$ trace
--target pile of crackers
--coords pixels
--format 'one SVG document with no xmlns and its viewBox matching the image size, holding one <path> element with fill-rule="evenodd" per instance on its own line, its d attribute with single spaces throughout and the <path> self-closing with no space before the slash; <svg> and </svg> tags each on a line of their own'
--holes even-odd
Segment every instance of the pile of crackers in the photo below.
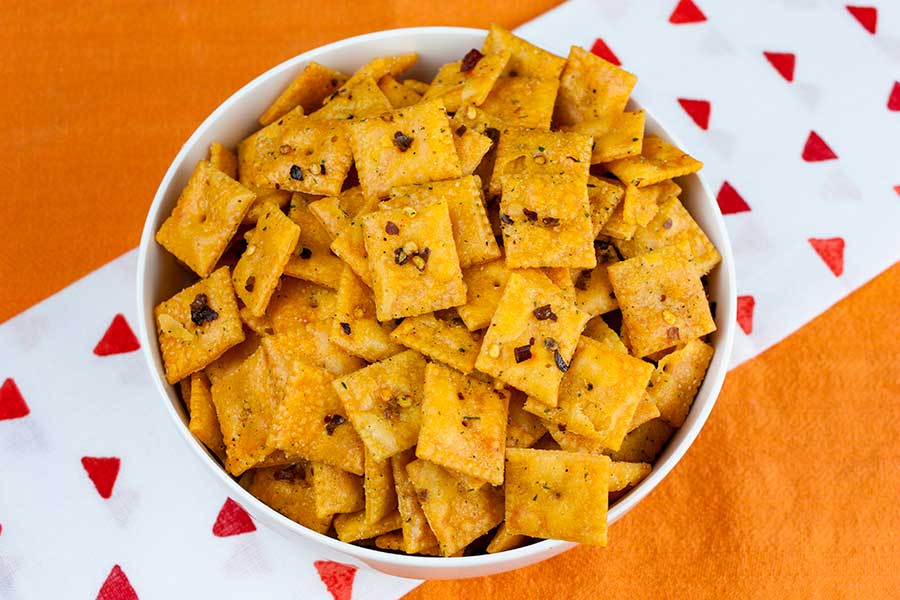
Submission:
<svg viewBox="0 0 900 600">
<path fill-rule="evenodd" d="M 714 352 L 704 338 L 716 329 L 705 287 L 705 276 L 721 261 L 716 249 L 679 200 L 681 189 L 675 179 L 698 171 L 703 164 L 657 136 L 644 135 L 644 113 L 625 110 L 636 76 L 575 46 L 564 60 L 493 25 L 483 46 L 442 67 L 430 84 L 402 76 L 418 59 L 415 53 L 376 58 L 351 75 L 311 62 L 258 120 L 263 127 L 239 143 L 235 153 L 218 143 L 197 167 L 155 239 L 200 279 L 154 309 L 167 380 L 180 387 L 194 433 L 250 493 L 289 518 L 319 533 L 390 551 L 443 556 L 506 551 L 542 537 L 605 545 L 607 505 L 643 479 L 674 430 L 683 424 Z"/>
</svg>

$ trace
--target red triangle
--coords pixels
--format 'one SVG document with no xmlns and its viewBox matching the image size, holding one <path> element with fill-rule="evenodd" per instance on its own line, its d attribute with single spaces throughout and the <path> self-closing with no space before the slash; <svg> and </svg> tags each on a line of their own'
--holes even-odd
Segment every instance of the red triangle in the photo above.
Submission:
<svg viewBox="0 0 900 600">
<path fill-rule="evenodd" d="M 803 160 L 807 162 L 819 162 L 838 158 L 837 156 L 825 142 L 815 131 L 811 131 L 808 137 L 803 150 L 802 155 Z"/>
<path fill-rule="evenodd" d="M 729 182 L 724 181 L 716 197 L 717 202 L 723 215 L 752 211 L 750 207 L 741 196 Z"/>
<path fill-rule="evenodd" d="M 95 355 L 102 356 L 131 352 L 140 348 L 140 344 L 132 331 L 125 318 L 122 314 L 117 314 L 113 319 L 110 325 L 100 341 L 98 342 L 93 351 Z"/>
<path fill-rule="evenodd" d="M 900 82 L 895 81 L 887 103 L 888 110 L 893 111 L 900 111 Z"/>
<path fill-rule="evenodd" d="M 808 240 L 812 247 L 823 260 L 835 276 L 839 276 L 843 273 L 845 241 L 842 237 L 824 239 L 812 238 Z"/>
<path fill-rule="evenodd" d="M 786 53 L 764 52 L 764 56 L 785 80 L 789 82 L 793 82 L 796 58 L 794 53 Z"/>
<path fill-rule="evenodd" d="M 678 102 L 687 113 L 702 130 L 708 130 L 709 119 L 711 110 L 711 103 L 705 100 L 685 99 L 679 98 Z"/>
<path fill-rule="evenodd" d="M 900 196 L 900 185 L 897 185 L 893 187 L 894 190 L 897 195 Z"/>
<path fill-rule="evenodd" d="M 119 565 L 115 565 L 110 572 L 100 589 L 95 600 L 138 600 L 138 596 L 124 572 Z"/>
<path fill-rule="evenodd" d="M 847 5 L 846 7 L 848 11 L 869 33 L 874 35 L 876 33 L 877 23 L 877 10 L 875 7 L 867 6 L 857 6 Z"/>
<path fill-rule="evenodd" d="M 617 66 L 621 66 L 621 61 L 611 49 L 607 45 L 602 38 L 597 38 L 594 43 L 590 51 L 597 56 Z"/>
<path fill-rule="evenodd" d="M 669 17 L 669 22 L 673 24 L 683 24 L 703 22 L 707 20 L 706 16 L 692 0 L 679 0 L 677 5 Z"/>
<path fill-rule="evenodd" d="M 238 504 L 230 498 L 227 498 L 218 515 L 212 529 L 213 534 L 218 537 L 227 537 L 255 531 L 256 528 L 249 514 Z"/>
<path fill-rule="evenodd" d="M 0 387 L 0 421 L 25 417 L 31 412 L 14 380 L 8 377 Z"/>
<path fill-rule="evenodd" d="M 322 581 L 335 600 L 350 600 L 352 595 L 352 589 L 357 568 L 353 566 L 332 561 L 315 561 L 314 565 Z"/>
<path fill-rule="evenodd" d="M 102 498 L 107 499 L 111 497 L 113 489 L 120 467 L 121 462 L 119 458 L 115 457 L 82 457 L 81 462 L 84 468 L 99 494 Z"/>
<path fill-rule="evenodd" d="M 746 295 L 737 297 L 737 322 L 746 335 L 752 334 L 753 324 L 753 316 L 755 304 L 754 296 Z"/>
</svg>

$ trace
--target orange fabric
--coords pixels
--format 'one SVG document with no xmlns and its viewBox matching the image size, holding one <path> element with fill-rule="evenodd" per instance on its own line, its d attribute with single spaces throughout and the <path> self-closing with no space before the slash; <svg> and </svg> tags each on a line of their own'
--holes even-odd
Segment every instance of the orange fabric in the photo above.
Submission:
<svg viewBox="0 0 900 600">
<path fill-rule="evenodd" d="M 611 529 L 609 549 L 580 548 L 536 567 L 480 580 L 426 583 L 409 598 L 579 598 L 891 596 L 900 588 L 900 571 L 894 567 L 900 552 L 900 426 L 896 417 L 900 390 L 897 372 L 896 314 L 900 313 L 900 267 L 896 266 L 784 342 L 731 374 L 705 431 L 677 469 L 644 503 Z M 239 2 L 60 2 L 13 0 L 0 10 L 0 72 L 6 85 L 0 101 L 0 169 L 5 190 L 0 209 L 0 320 L 5 320 L 136 245 L 147 208 L 164 171 L 182 143 L 212 109 L 250 78 L 287 58 L 312 47 L 363 32 L 412 25 L 485 26 L 493 20 L 511 28 L 551 8 L 553 0 L 426 2 L 411 1 Z"/>
</svg>

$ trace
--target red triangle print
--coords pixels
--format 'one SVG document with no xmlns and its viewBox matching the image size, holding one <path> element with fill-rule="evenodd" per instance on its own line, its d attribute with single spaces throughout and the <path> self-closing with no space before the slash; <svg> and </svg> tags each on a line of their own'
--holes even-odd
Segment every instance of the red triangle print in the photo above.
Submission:
<svg viewBox="0 0 900 600">
<path fill-rule="evenodd" d="M 888 99 L 887 106 L 888 110 L 893 111 L 900 111 L 900 82 L 895 81 L 892 89 Z"/>
<path fill-rule="evenodd" d="M 869 33 L 874 35 L 876 33 L 877 23 L 877 10 L 875 7 L 867 6 L 857 6 L 847 5 L 846 7 L 848 11 Z"/>
<path fill-rule="evenodd" d="M 680 0 L 669 17 L 669 22 L 673 24 L 685 24 L 702 22 L 707 20 L 706 16 L 692 0 Z"/>
<path fill-rule="evenodd" d="M 93 351 L 96 356 L 103 356 L 132 352 L 140 348 L 140 344 L 132 331 L 125 318 L 122 314 L 117 314 L 113 319 L 110 325 L 101 340 L 98 342 Z"/>
<path fill-rule="evenodd" d="M 96 600 L 138 600 L 138 596 L 124 572 L 119 565 L 115 565 L 110 572 L 103 584 L 96 597 Z"/>
<path fill-rule="evenodd" d="M 803 160 L 807 162 L 819 162 L 838 158 L 837 156 L 819 135 L 815 131 L 811 131 L 808 137 L 803 150 L 802 155 Z"/>
<path fill-rule="evenodd" d="M 314 565 L 322 581 L 335 600 L 350 600 L 352 595 L 352 589 L 355 576 L 357 570 L 354 566 L 332 561 L 315 561 Z"/>
<path fill-rule="evenodd" d="M 752 333 L 753 325 L 753 316 L 755 304 L 754 296 L 746 295 L 737 297 L 737 322 L 745 334 L 749 335 Z"/>
<path fill-rule="evenodd" d="M 723 215 L 752 211 L 750 207 L 741 196 L 729 182 L 724 181 L 717 195 L 717 202 Z"/>
<path fill-rule="evenodd" d="M 792 82 L 794 77 L 794 73 L 796 58 L 794 53 L 787 53 L 764 52 L 764 56 L 768 61 L 787 82 Z"/>
<path fill-rule="evenodd" d="M 113 489 L 120 467 L 121 462 L 119 458 L 115 457 L 83 457 L 81 461 L 84 468 L 99 494 L 102 498 L 107 499 L 111 497 Z"/>
<path fill-rule="evenodd" d="M 597 38 L 594 43 L 590 51 L 597 56 L 617 66 L 621 66 L 621 61 L 605 42 L 602 38 Z"/>
<path fill-rule="evenodd" d="M 31 412 L 18 387 L 13 379 L 7 378 L 0 387 L 0 421 L 25 417 Z"/>
<path fill-rule="evenodd" d="M 249 514 L 238 504 L 229 497 L 220 510 L 212 529 L 213 534 L 218 537 L 227 537 L 255 531 L 256 528 Z"/>
<path fill-rule="evenodd" d="M 685 99 L 679 98 L 678 102 L 687 113 L 700 128 L 704 130 L 708 129 L 709 120 L 711 109 L 711 103 L 705 100 Z"/>
<path fill-rule="evenodd" d="M 811 238 L 808 241 L 816 252 L 822 259 L 835 276 L 839 276 L 843 273 L 844 261 L 844 253 L 845 243 L 843 238 L 838 237 L 825 239 Z"/>
</svg>

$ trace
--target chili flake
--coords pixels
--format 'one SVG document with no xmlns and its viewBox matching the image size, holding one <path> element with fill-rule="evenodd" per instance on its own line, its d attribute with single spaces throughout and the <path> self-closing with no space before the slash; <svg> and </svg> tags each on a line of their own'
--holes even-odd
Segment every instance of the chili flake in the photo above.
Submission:
<svg viewBox="0 0 900 600">
<path fill-rule="evenodd" d="M 549 319 L 554 322 L 558 320 L 557 315 L 553 312 L 550 303 L 539 307 L 533 310 L 533 314 L 537 320 L 541 321 Z"/>
<path fill-rule="evenodd" d="M 559 346 L 557 341 L 551 337 L 545 337 L 543 343 L 545 348 L 549 350 L 557 350 Z"/>
<path fill-rule="evenodd" d="M 206 323 L 214 320 L 218 318 L 219 314 L 208 305 L 208 298 L 206 294 L 198 294 L 190 305 L 191 313 L 191 319 L 195 325 L 200 326 Z"/>
<path fill-rule="evenodd" d="M 461 124 L 455 131 L 456 135 L 459 136 L 463 136 L 464 134 L 467 130 L 467 126 L 465 124 Z"/>
<path fill-rule="evenodd" d="M 296 180 L 301 181 L 303 180 L 303 176 L 301 168 L 296 164 L 291 166 L 290 171 L 290 178 Z"/>
<path fill-rule="evenodd" d="M 569 366 L 568 366 L 557 348 L 554 353 L 554 360 L 557 367 L 560 371 L 564 373 L 568 370 Z"/>
<path fill-rule="evenodd" d="M 296 480 L 305 478 L 305 471 L 302 465 L 298 464 L 290 465 L 278 470 L 273 473 L 273 477 L 275 480 L 292 482 Z"/>
<path fill-rule="evenodd" d="M 344 333 L 344 334 L 349 335 L 351 334 L 351 328 L 349 324 L 350 323 L 342 322 L 340 324 L 341 328 Z"/>
<path fill-rule="evenodd" d="M 324 419 L 326 425 L 325 427 L 327 435 L 332 436 L 336 428 L 346 422 L 345 418 L 339 414 L 335 414 L 333 415 L 326 415 Z"/>
<path fill-rule="evenodd" d="M 667 218 L 662 224 L 664 229 L 669 229 L 672 227 L 673 223 L 671 218 Z"/>
<path fill-rule="evenodd" d="M 514 349 L 514 355 L 516 363 L 520 363 L 531 358 L 532 354 L 530 345 L 523 345 Z"/>
<path fill-rule="evenodd" d="M 534 222 L 537 220 L 538 216 L 537 212 L 533 211 L 529 209 L 523 209 L 523 213 L 528 221 L 530 222 Z"/>
<path fill-rule="evenodd" d="M 385 233 L 392 235 L 399 235 L 399 228 L 393 221 L 388 221 L 385 226 Z"/>
<path fill-rule="evenodd" d="M 680 332 L 678 327 L 671 327 L 667 329 L 667 335 L 668 339 L 673 340 L 678 340 L 680 337 Z"/>
<path fill-rule="evenodd" d="M 460 72 L 467 72 L 471 71 L 484 56 L 478 49 L 471 49 L 464 57 L 461 62 L 460 68 Z"/>
<path fill-rule="evenodd" d="M 244 287 L 247 292 L 253 292 L 255 285 L 255 276 L 251 275 L 247 279 Z"/>
<path fill-rule="evenodd" d="M 393 137 L 393 143 L 402 153 L 408 150 L 413 142 L 413 138 L 407 135 L 400 131 L 396 131 Z"/>
<path fill-rule="evenodd" d="M 545 226 L 552 227 L 558 226 L 560 223 L 560 219 L 552 217 L 543 217 L 542 222 Z"/>
<path fill-rule="evenodd" d="M 403 248 L 397 248 L 394 252 L 394 258 L 395 264 L 400 265 L 405 265 L 409 257 L 404 251 Z"/>
<path fill-rule="evenodd" d="M 508 225 L 512 225 L 514 223 L 510 216 L 504 213 L 501 213 L 499 218 L 500 218 L 501 223 Z"/>
</svg>

